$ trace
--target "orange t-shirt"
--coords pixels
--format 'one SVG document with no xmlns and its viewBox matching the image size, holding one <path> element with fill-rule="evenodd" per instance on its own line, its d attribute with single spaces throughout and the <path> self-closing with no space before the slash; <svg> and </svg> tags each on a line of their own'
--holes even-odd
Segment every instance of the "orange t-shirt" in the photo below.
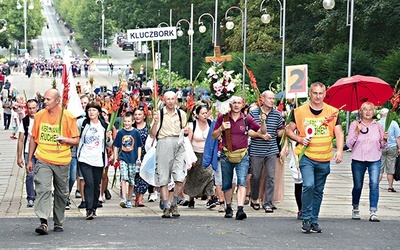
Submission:
<svg viewBox="0 0 400 250">
<path fill-rule="evenodd" d="M 57 143 L 56 138 L 60 136 L 70 138 L 79 137 L 79 133 L 75 117 L 68 111 L 64 108 L 63 114 L 61 130 L 59 125 L 60 123 L 61 112 L 55 115 L 51 115 L 46 109 L 43 109 L 34 116 L 34 123 L 32 129 L 32 136 L 37 145 L 35 156 L 38 159 L 44 162 L 55 165 L 68 165 L 71 161 L 71 151 L 69 145 Z"/>
</svg>

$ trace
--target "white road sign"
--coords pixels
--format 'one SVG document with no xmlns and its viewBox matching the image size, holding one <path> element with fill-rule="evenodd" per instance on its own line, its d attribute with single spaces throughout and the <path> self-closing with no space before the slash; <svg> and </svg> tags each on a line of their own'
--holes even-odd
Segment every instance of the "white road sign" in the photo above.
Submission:
<svg viewBox="0 0 400 250">
<path fill-rule="evenodd" d="M 127 37 L 128 41 L 132 42 L 147 41 L 151 41 L 156 40 L 154 41 L 163 40 L 168 40 L 177 39 L 176 28 L 177 27 L 161 27 L 159 28 L 153 28 L 135 29 L 131 29 L 127 30 Z"/>
</svg>

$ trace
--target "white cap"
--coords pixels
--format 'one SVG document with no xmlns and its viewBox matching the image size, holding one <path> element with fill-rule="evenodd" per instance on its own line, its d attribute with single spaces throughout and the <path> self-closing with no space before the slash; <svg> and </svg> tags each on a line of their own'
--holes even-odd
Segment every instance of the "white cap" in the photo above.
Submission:
<svg viewBox="0 0 400 250">
<path fill-rule="evenodd" d="M 383 115 L 387 114 L 389 111 L 387 108 L 384 108 L 380 110 L 380 114 Z"/>
</svg>

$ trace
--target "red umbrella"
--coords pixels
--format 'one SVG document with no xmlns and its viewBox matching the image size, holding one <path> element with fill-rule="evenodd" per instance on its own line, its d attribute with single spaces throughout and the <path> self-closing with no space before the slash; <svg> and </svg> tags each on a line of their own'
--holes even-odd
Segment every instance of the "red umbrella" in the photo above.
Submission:
<svg viewBox="0 0 400 250">
<path fill-rule="evenodd" d="M 376 77 L 369 76 L 355 75 L 355 76 L 343 78 L 340 79 L 327 90 L 326 95 L 324 102 L 338 108 L 346 105 L 343 109 L 347 111 L 353 111 L 359 109 L 364 102 L 371 102 L 376 106 L 380 106 L 390 99 L 394 94 L 393 90 L 389 84 L 382 80 Z"/>
</svg>

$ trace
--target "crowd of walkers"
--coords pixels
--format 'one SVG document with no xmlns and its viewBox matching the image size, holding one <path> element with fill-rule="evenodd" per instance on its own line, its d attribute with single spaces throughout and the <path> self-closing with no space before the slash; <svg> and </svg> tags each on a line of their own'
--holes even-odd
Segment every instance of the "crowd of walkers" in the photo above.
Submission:
<svg viewBox="0 0 400 250">
<path fill-rule="evenodd" d="M 283 199 L 283 161 L 288 155 L 292 158 L 289 164 L 294 180 L 296 202 L 298 207 L 297 219 L 302 220 L 302 232 L 322 232 L 318 219 L 326 178 L 329 173 L 329 163 L 332 158 L 341 163 L 344 139 L 338 115 L 338 110 L 324 103 L 325 87 L 322 83 L 313 83 L 310 88 L 310 101 L 297 108 L 292 99 L 287 105 L 276 103 L 274 92 L 266 91 L 261 94 L 262 105 L 252 104 L 246 105 L 241 97 L 233 97 L 228 114 L 213 114 L 210 102 L 206 99 L 200 100 L 188 109 L 188 102 L 179 102 L 176 92 L 167 91 L 162 95 L 163 107 L 156 109 L 137 93 L 121 93 L 121 89 L 108 94 L 83 94 L 80 98 L 83 114 L 77 118 L 61 107 L 62 95 L 54 88 L 27 100 L 18 94 L 13 98 L 11 85 L 2 89 L 3 104 L 5 129 L 12 127 L 11 139 L 18 139 L 17 165 L 27 168 L 26 182 L 27 206 L 33 208 L 40 220 L 40 226 L 34 230 L 39 234 L 48 234 L 48 220 L 53 199 L 54 231 L 59 232 L 64 231 L 65 210 L 71 209 L 70 199 L 76 182 L 75 197 L 81 199 L 78 209 L 86 209 L 86 220 L 92 220 L 97 216 L 96 212 L 111 196 L 108 174 L 109 168 L 118 170 L 119 175 L 111 182 L 119 188 L 119 206 L 124 209 L 146 206 L 147 202 L 159 201 L 163 218 L 180 218 L 179 207 L 195 208 L 196 199 L 206 199 L 206 209 L 213 209 L 224 214 L 224 218 L 246 219 L 245 206 L 249 204 L 251 209 L 273 213 Z M 361 119 L 349 127 L 355 131 L 349 134 L 346 143 L 354 152 L 352 167 L 354 179 L 352 219 L 359 219 L 359 201 L 365 169 L 369 170 L 373 186 L 370 221 L 379 221 L 377 214 L 377 189 L 382 151 L 387 145 L 388 135 L 372 117 L 375 113 L 375 107 L 368 103 L 361 107 Z M 357 156 L 358 139 L 368 132 L 369 124 L 373 124 L 370 130 L 379 142 L 374 149 L 374 159 L 367 159 Z M 140 174 L 143 159 L 152 146 L 156 145 L 154 177 L 154 183 L 149 184 Z M 308 136 L 305 128 L 310 125 L 317 126 L 312 137 Z M 378 169 L 376 174 L 364 162 L 373 160 Z M 331 141 L 335 135 L 337 148 L 334 153 Z M 190 152 L 194 154 L 196 160 L 187 160 Z M 6 109 L 11 109 L 11 116 L 6 115 Z M 400 137 L 398 133 L 388 140 Z M 185 145 L 187 140 L 191 147 Z M 320 126 L 316 121 L 325 124 Z M 392 187 L 389 191 L 396 192 Z"/>
</svg>

